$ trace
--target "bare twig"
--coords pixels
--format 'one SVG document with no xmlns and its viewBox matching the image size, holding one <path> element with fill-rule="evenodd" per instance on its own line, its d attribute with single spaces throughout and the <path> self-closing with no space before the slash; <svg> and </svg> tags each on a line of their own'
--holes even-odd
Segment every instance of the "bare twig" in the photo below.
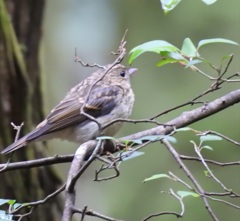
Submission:
<svg viewBox="0 0 240 221">
<path fill-rule="evenodd" d="M 17 208 L 13 210 L 9 211 L 9 213 L 15 213 L 17 212 L 23 208 L 29 207 L 33 207 L 38 206 L 44 204 L 51 199 L 56 196 L 63 191 L 64 191 L 66 185 L 64 183 L 61 187 L 54 192 L 50 194 L 46 197 L 44 199 L 29 203 L 24 204 Z"/>
<path fill-rule="evenodd" d="M 71 155 L 58 156 L 48 157 L 40 159 L 29 160 L 27 161 L 17 162 L 0 164 L 0 172 L 4 172 L 12 170 L 23 169 L 28 169 L 36 167 L 45 166 L 61 163 L 63 163 L 72 162 L 74 155 L 71 154 Z"/>
<path fill-rule="evenodd" d="M 173 195 L 177 200 L 178 198 L 178 200 L 180 203 L 181 207 L 181 211 L 180 216 L 184 216 L 183 215 L 185 211 L 185 207 L 181 197 L 176 194 L 171 188 L 170 191 L 171 195 Z"/>
<path fill-rule="evenodd" d="M 229 57 L 229 59 L 225 68 L 222 73 L 220 73 L 219 78 L 220 79 L 226 74 L 229 68 L 231 63 L 232 63 L 234 55 L 232 53 Z M 220 71 L 221 71 L 222 68 L 220 66 Z"/>
<path fill-rule="evenodd" d="M 199 134 L 198 135 L 202 136 L 210 134 L 213 134 L 218 136 L 234 144 L 238 146 L 240 146 L 240 142 L 238 142 L 222 134 L 215 131 L 214 131 L 208 130 L 210 131 L 205 131 Z"/>
<path fill-rule="evenodd" d="M 19 139 L 20 133 L 21 130 L 24 125 L 23 121 L 19 126 L 15 125 L 12 121 L 11 124 L 13 126 L 14 130 L 18 130 L 17 131 L 15 138 L 15 142 Z"/>
<path fill-rule="evenodd" d="M 82 210 L 75 207 L 72 208 L 73 212 L 74 213 L 78 213 L 83 214 L 84 212 L 84 214 L 89 216 L 101 218 L 102 220 L 113 221 L 123 221 L 121 220 L 112 218 L 96 212 L 92 210 L 84 210 L 84 209 Z"/>
<path fill-rule="evenodd" d="M 208 202 L 205 195 L 204 196 L 204 191 L 200 185 L 194 177 L 190 171 L 182 161 L 179 156 L 179 155 L 176 151 L 172 146 L 169 141 L 165 140 L 162 140 L 162 143 L 166 146 L 169 151 L 173 156 L 176 161 L 179 165 L 180 167 L 185 173 L 194 185 L 199 193 L 201 197 L 208 212 L 213 219 L 214 221 L 218 221 L 219 220 L 213 211 Z"/>
<path fill-rule="evenodd" d="M 96 63 L 91 64 L 87 63 L 86 63 L 80 59 L 77 52 L 77 48 L 75 48 L 75 57 L 74 61 L 79 63 L 84 67 L 94 67 L 103 68 L 105 67 Z"/>
<path fill-rule="evenodd" d="M 224 167 L 229 166 L 238 166 L 240 165 L 240 161 L 230 162 L 226 162 L 224 163 L 208 159 L 205 159 L 205 162 L 213 164 Z M 182 160 L 198 161 L 201 162 L 201 159 L 197 157 L 191 156 L 179 155 Z"/>
<path fill-rule="evenodd" d="M 198 146 L 194 144 L 194 149 L 198 156 L 201 160 L 201 162 L 206 169 L 210 175 L 210 177 L 214 179 L 225 191 L 229 191 L 230 193 L 230 190 L 226 187 L 225 186 L 213 173 L 210 169 L 209 167 L 202 156 Z"/>
<path fill-rule="evenodd" d="M 240 206 L 234 204 L 224 200 L 215 198 L 214 197 L 206 196 L 207 198 L 213 201 L 215 201 L 223 203 L 234 208 L 239 209 L 240 209 Z"/>
<path fill-rule="evenodd" d="M 240 102 L 240 89 L 231 92 L 207 104 L 193 110 L 184 112 L 178 117 L 166 123 L 166 125 L 174 125 L 176 129 L 184 127 L 214 114 L 230 106 Z M 123 137 L 118 140 L 131 140 L 140 139 L 145 136 L 151 135 L 168 134 L 173 130 L 173 127 L 170 127 L 158 126 L 153 128 L 143 131 L 124 137 Z"/>
<path fill-rule="evenodd" d="M 165 212 L 161 212 L 153 214 L 152 214 L 141 220 L 142 221 L 146 221 L 152 218 L 165 215 L 173 215 L 177 217 L 178 218 L 182 217 L 181 216 L 181 215 L 175 212 L 171 211 L 163 211 Z"/>
</svg>

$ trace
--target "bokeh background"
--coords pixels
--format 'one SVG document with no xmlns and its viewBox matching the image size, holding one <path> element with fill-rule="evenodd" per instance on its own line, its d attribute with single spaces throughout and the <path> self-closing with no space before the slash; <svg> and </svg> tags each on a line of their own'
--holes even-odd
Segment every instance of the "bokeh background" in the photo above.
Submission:
<svg viewBox="0 0 240 221">
<path fill-rule="evenodd" d="M 180 48 L 185 37 L 190 37 L 195 44 L 203 39 L 220 37 L 240 42 L 240 2 L 235 0 L 219 1 L 209 7 L 199 0 L 194 1 L 188 0 L 182 1 L 169 15 L 164 15 L 159 0 L 97 0 L 57 0 L 59 1 L 49 0 L 46 5 L 41 50 L 41 65 L 46 114 L 61 100 L 67 91 L 78 82 L 95 70 L 91 68 L 85 68 L 74 62 L 74 52 L 77 47 L 79 57 L 87 63 L 98 63 L 104 65 L 112 62 L 115 58 L 110 52 L 116 50 L 126 29 L 128 29 L 127 40 L 127 46 L 128 52 L 134 47 L 145 42 L 158 39 L 165 40 Z M 76 206 L 81 207 L 85 205 L 92 209 L 104 214 L 120 219 L 132 221 L 139 220 L 150 214 L 166 210 L 180 212 L 180 202 L 167 194 L 161 194 L 161 191 L 178 190 L 186 190 L 183 186 L 167 179 L 162 179 L 142 184 L 144 179 L 158 173 L 167 173 L 171 171 L 189 183 L 188 180 L 164 146 L 160 144 L 153 144 L 144 149 L 145 154 L 137 158 L 122 163 L 120 167 L 121 176 L 112 180 L 100 182 L 93 182 L 95 171 L 101 165 L 96 161 L 78 181 Z M 146 118 L 187 101 L 198 95 L 209 87 L 211 83 L 207 79 L 200 75 L 176 64 L 169 65 L 159 68 L 154 65 L 159 59 L 158 54 L 146 53 L 141 56 L 134 62 L 133 66 L 139 69 L 132 82 L 136 97 L 136 101 L 132 116 L 133 119 Z M 240 112 L 239 105 L 230 108 L 190 126 L 198 130 L 215 130 L 239 141 L 240 125 Z M 229 70 L 230 75 L 240 70 L 239 62 L 240 58 L 239 47 L 223 44 L 213 44 L 202 47 L 201 54 L 218 66 L 225 55 L 234 54 L 234 60 Z M 204 157 L 225 162 L 239 160 L 239 148 L 227 142 L 215 142 L 208 143 L 215 151 L 203 151 Z M 186 206 L 183 220 L 211 220 L 200 198 L 193 198 L 189 197 L 184 200 Z M 218 177 L 231 189 L 239 191 L 240 181 L 239 167 L 223 168 L 212 166 L 211 168 Z M 197 162 L 185 162 L 206 191 L 222 191 L 219 185 L 203 175 L 204 168 Z M 240 214 L 237 210 L 220 203 L 210 203 L 220 220 L 240 220 Z M 181 153 L 194 155 L 193 147 L 189 140 L 199 141 L 191 132 L 178 134 L 176 148 Z M 77 145 L 61 141 L 50 141 L 48 151 L 52 154 L 61 154 L 74 153 Z M 118 137 L 134 133 L 150 127 L 152 125 L 140 124 L 136 125 L 126 124 L 117 136 Z M 219 91 L 209 96 L 204 100 L 209 101 L 239 87 L 239 83 L 227 85 Z M 192 108 L 188 107 L 168 114 L 158 119 L 163 123 L 177 116 L 182 112 Z M 56 166 L 61 177 L 65 180 L 70 164 Z M 216 72 L 205 65 L 199 65 L 203 70 L 211 75 L 216 76 Z M 172 216 L 163 216 L 151 220 L 177 220 Z M 97 220 L 92 217 L 85 220 Z M 123 64 L 127 64 L 127 56 Z"/>
</svg>

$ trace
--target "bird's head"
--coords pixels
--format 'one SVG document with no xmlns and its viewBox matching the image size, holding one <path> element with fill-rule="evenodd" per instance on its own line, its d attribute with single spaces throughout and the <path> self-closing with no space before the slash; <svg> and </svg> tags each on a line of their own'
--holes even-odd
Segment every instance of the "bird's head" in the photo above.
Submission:
<svg viewBox="0 0 240 221">
<path fill-rule="evenodd" d="M 138 70 L 135 68 L 127 68 L 124 66 L 120 64 L 119 64 L 117 65 L 116 65 L 109 70 L 105 77 L 111 79 L 111 81 L 115 81 L 120 83 L 121 82 L 129 82 L 130 84 L 130 77 Z M 109 68 L 107 65 L 105 70 Z"/>
</svg>

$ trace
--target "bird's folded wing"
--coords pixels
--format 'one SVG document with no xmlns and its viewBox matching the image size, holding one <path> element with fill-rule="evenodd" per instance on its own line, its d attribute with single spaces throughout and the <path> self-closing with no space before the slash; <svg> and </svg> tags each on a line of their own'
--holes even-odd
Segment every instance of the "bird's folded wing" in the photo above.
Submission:
<svg viewBox="0 0 240 221">
<path fill-rule="evenodd" d="M 83 103 L 84 105 L 84 100 L 76 97 L 74 98 L 69 98 L 64 100 L 52 110 L 45 120 L 40 123 L 37 127 L 36 133 L 30 135 L 29 139 L 34 139 L 35 137 L 51 133 L 78 124 L 84 123 L 84 121 L 90 120 L 83 114 L 81 114 L 81 110 Z M 116 105 L 117 99 L 115 98 L 120 98 L 122 95 L 122 88 L 115 86 L 109 87 L 97 87 L 92 90 L 83 109 L 84 113 L 88 114 L 97 119 L 100 115 L 101 116 L 105 115 L 111 112 Z"/>
</svg>

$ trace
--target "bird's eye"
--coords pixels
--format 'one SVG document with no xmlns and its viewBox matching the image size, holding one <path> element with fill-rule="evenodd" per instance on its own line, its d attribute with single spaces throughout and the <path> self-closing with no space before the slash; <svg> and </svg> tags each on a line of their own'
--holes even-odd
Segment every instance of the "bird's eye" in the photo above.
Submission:
<svg viewBox="0 0 240 221">
<path fill-rule="evenodd" d="M 125 77 L 126 73 L 125 71 L 121 71 L 120 74 L 121 77 Z"/>
</svg>

